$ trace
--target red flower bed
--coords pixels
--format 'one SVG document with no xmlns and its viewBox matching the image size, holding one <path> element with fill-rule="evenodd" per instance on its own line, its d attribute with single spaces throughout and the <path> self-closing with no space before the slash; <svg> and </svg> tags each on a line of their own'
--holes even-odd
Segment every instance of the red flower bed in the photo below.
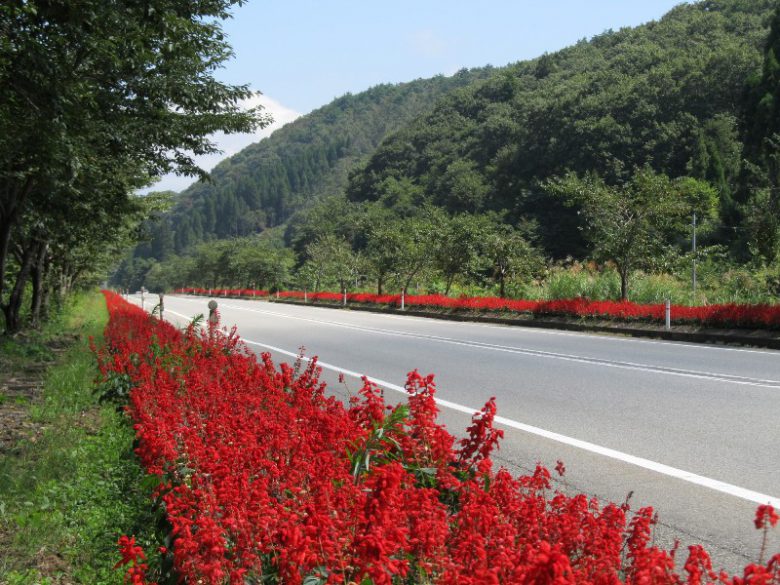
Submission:
<svg viewBox="0 0 780 585">
<path fill-rule="evenodd" d="M 665 319 L 665 309 L 663 304 L 638 304 L 626 301 L 592 301 L 584 299 L 574 299 L 543 301 L 517 300 L 492 297 L 449 297 L 441 295 L 407 295 L 404 300 L 405 307 L 442 308 L 460 310 L 502 311 L 539 315 L 602 318 L 628 321 L 635 320 L 663 323 Z M 682 324 L 688 323 L 706 326 L 763 329 L 780 329 L 780 305 L 755 305 L 722 304 L 718 305 L 698 306 L 671 305 L 671 319 L 673 323 Z M 401 295 L 378 295 L 367 293 L 347 293 L 347 302 L 401 307 Z M 343 302 L 342 293 L 327 292 L 306 293 L 299 291 L 280 291 L 278 298 L 306 299 L 310 302 Z M 269 296 L 267 291 L 237 290 L 212 290 L 187 288 L 176 291 L 188 294 L 247 297 Z"/>
<path fill-rule="evenodd" d="M 645 507 L 629 518 L 627 506 L 552 492 L 550 473 L 540 465 L 532 475 L 514 478 L 505 469 L 493 470 L 490 457 L 503 433 L 492 426 L 496 410 L 492 398 L 473 420 L 466 439 L 458 441 L 436 422 L 434 377 L 411 372 L 407 379 L 408 404 L 387 407 L 378 388 L 367 382 L 348 406 L 327 395 L 315 364 L 276 367 L 265 353 L 259 363 L 232 332 L 187 330 L 182 334 L 111 293 L 105 293 L 111 319 L 98 355 L 104 378 L 123 377 L 133 382 L 128 409 L 138 438 L 137 454 L 148 472 L 159 477 L 157 493 L 172 527 L 174 568 L 185 583 L 279 583 L 292 584 L 353 583 L 382 585 L 401 583 L 485 584 L 490 583 L 580 584 L 657 583 L 780 583 L 780 554 L 764 564 L 748 565 L 742 578 L 713 573 L 706 551 L 694 545 L 680 574 L 674 568 L 675 551 L 662 551 L 651 544 L 654 511 Z M 144 555 L 132 539 L 121 541 L 122 563 L 132 568 L 130 577 L 140 584 L 149 572 Z M 761 530 L 778 520 L 772 509 L 759 508 Z"/>
<path fill-rule="evenodd" d="M 190 294 L 204 296 L 208 295 L 219 296 L 242 297 L 251 298 L 262 297 L 266 297 L 269 295 L 268 291 L 259 289 L 214 289 L 192 288 L 182 288 L 174 290 L 175 293 Z"/>
</svg>

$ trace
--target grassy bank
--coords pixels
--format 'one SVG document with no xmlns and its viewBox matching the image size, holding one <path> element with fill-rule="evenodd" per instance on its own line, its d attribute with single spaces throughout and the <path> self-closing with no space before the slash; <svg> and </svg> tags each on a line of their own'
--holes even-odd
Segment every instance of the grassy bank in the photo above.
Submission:
<svg viewBox="0 0 780 585">
<path fill-rule="evenodd" d="M 143 475 L 132 453 L 132 431 L 123 414 L 118 413 L 113 405 L 99 405 L 93 390 L 93 382 L 97 372 L 95 360 L 89 349 L 89 336 L 100 339 L 107 317 L 102 295 L 92 294 L 77 298 L 45 332 L 22 340 L 3 339 L 3 359 L 0 365 L 1 416 L 5 413 L 11 423 L 20 425 L 18 440 L 7 441 L 0 453 L 0 583 L 16 584 L 51 583 L 122 583 L 122 574 L 111 569 L 117 560 L 116 543 L 119 534 L 137 532 L 140 526 L 149 525 L 149 519 L 140 517 L 149 504 L 138 486 Z M 26 392 L 19 393 L 19 380 L 29 385 Z M 36 373 L 41 380 L 37 389 L 33 385 Z"/>
</svg>

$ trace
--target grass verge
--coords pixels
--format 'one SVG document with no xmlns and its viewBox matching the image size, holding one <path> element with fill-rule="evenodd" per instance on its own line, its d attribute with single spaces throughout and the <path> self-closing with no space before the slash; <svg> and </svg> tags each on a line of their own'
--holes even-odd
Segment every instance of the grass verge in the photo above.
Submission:
<svg viewBox="0 0 780 585">
<path fill-rule="evenodd" d="M 102 295 L 92 294 L 77 298 L 48 331 L 26 340 L 3 340 L 3 363 L 6 379 L 21 372 L 42 369 L 42 389 L 28 396 L 24 424 L 34 430 L 0 453 L 0 583 L 9 585 L 71 583 L 122 583 L 122 571 L 113 571 L 117 559 L 116 542 L 120 534 L 140 532 L 141 527 L 150 525 L 148 500 L 141 488 L 143 473 L 132 452 L 133 432 L 125 417 L 111 405 L 99 405 L 93 390 L 97 370 L 94 357 L 89 349 L 89 336 L 100 339 L 107 317 Z"/>
</svg>

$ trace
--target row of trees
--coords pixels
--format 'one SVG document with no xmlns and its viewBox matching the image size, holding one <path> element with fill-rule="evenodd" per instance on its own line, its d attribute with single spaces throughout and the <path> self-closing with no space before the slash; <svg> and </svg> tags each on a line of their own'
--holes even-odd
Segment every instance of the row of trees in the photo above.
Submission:
<svg viewBox="0 0 780 585">
<path fill-rule="evenodd" d="M 537 238 L 534 224 L 523 224 L 518 228 L 503 222 L 500 215 L 493 213 L 476 214 L 462 213 L 451 215 L 436 206 L 424 206 L 421 211 L 398 219 L 390 216 L 398 206 L 385 207 L 381 203 L 361 205 L 340 204 L 342 212 L 331 216 L 331 223 L 322 214 L 313 214 L 314 226 L 298 226 L 293 238 L 302 253 L 301 283 L 315 290 L 324 282 L 337 282 L 342 291 L 366 274 L 376 282 L 379 295 L 388 280 L 405 292 L 414 279 L 439 280 L 446 295 L 456 281 L 482 283 L 491 278 L 500 296 L 505 296 L 507 281 L 538 278 L 544 271 L 545 259 L 539 247 L 532 244 Z M 620 186 L 611 186 L 594 173 L 580 177 L 573 172 L 548 181 L 542 186 L 548 194 L 570 207 L 576 207 L 580 215 L 583 235 L 595 261 L 613 261 L 621 279 L 621 298 L 627 298 L 630 275 L 638 269 L 662 269 L 690 248 L 691 216 L 698 214 L 700 235 L 711 234 L 717 218 L 718 192 L 706 182 L 688 177 L 673 179 L 645 167 L 635 171 L 630 180 Z"/>
<path fill-rule="evenodd" d="M 142 284 L 154 290 L 168 290 L 189 285 L 207 288 L 263 288 L 272 290 L 293 286 L 312 291 L 374 287 L 379 295 L 389 290 L 406 292 L 414 284 L 424 283 L 425 289 L 450 294 L 454 284 L 495 290 L 502 297 L 507 294 L 507 284 L 527 284 L 543 276 L 548 260 L 533 242 L 538 240 L 534 224 L 512 227 L 498 213 L 450 214 L 434 205 L 398 205 L 403 198 L 412 203 L 416 193 L 396 184 L 391 198 L 372 203 L 353 203 L 337 196 L 316 207 L 288 229 L 287 237 L 292 247 L 285 247 L 280 238 L 261 237 L 214 241 L 197 246 L 189 255 L 173 256 L 160 263 L 140 257 L 126 259 L 115 276 L 118 285 L 137 290 Z M 582 177 L 572 173 L 548 181 L 542 188 L 565 205 L 578 208 L 584 238 L 596 261 L 613 263 L 620 277 L 622 298 L 627 298 L 630 275 L 637 270 L 665 270 L 690 249 L 691 219 L 696 213 L 700 236 L 711 235 L 717 222 L 718 191 L 706 182 L 686 177 L 673 180 L 646 167 L 636 170 L 629 182 L 619 186 L 610 186 L 600 177 L 591 173 Z"/>
<path fill-rule="evenodd" d="M 83 0 L 77 3 L 36 0 L 13 0 L 0 4 L 0 298 L 6 331 L 13 332 L 22 328 L 22 306 L 32 282 L 30 321 L 39 322 L 54 291 L 64 295 L 77 281 L 106 268 L 112 254 L 129 244 L 139 220 L 159 208 L 159 200 L 134 198 L 131 194 L 157 176 L 170 171 L 203 176 L 192 157 L 216 150 L 207 137 L 215 131 L 245 132 L 266 121 L 256 111 L 242 112 L 238 101 L 251 95 L 248 87 L 223 84 L 214 79 L 214 70 L 232 54 L 219 26 L 236 0 L 212 0 L 194 3 L 160 0 L 149 2 Z"/>
<path fill-rule="evenodd" d="M 442 283 L 444 294 L 448 294 L 456 281 L 482 283 L 491 278 L 498 287 L 500 296 L 505 296 L 507 282 L 514 278 L 535 278 L 543 272 L 544 258 L 519 231 L 489 215 L 462 214 L 451 217 L 437 208 L 430 207 L 423 210 L 419 215 L 370 225 L 353 240 L 329 232 L 321 236 L 305 247 L 305 260 L 298 273 L 298 285 L 314 291 L 336 284 L 343 292 L 366 281 L 375 282 L 377 294 L 383 294 L 388 287 L 405 292 L 417 281 Z"/>
<path fill-rule="evenodd" d="M 129 257 L 122 261 L 114 275 L 113 282 L 123 289 L 135 291 L 143 286 L 153 291 L 164 292 L 187 286 L 207 288 L 257 288 L 277 290 L 289 286 L 293 281 L 295 259 L 292 251 L 256 237 L 228 240 L 217 240 L 199 245 L 192 249 L 189 254 L 181 256 L 171 255 L 161 262 L 141 257 Z"/>
<path fill-rule="evenodd" d="M 375 221 L 378 210 L 346 204 L 337 224 L 308 225 L 298 233 L 301 254 L 296 255 L 292 249 L 267 237 L 255 237 L 213 241 L 196 246 L 189 254 L 169 257 L 161 262 L 139 257 L 126 257 L 114 275 L 114 282 L 123 288 L 137 290 L 143 285 L 152 290 L 166 291 L 185 286 L 209 288 L 259 288 L 271 290 L 296 287 L 310 291 L 375 287 L 378 293 L 403 290 L 421 282 L 430 285 L 440 282 L 446 295 L 455 282 L 483 284 L 493 281 L 503 297 L 510 280 L 518 278 L 534 278 L 542 273 L 545 265 L 544 258 L 530 243 L 522 232 L 502 222 L 494 215 L 449 215 L 434 207 L 425 207 L 413 216 Z"/>
</svg>

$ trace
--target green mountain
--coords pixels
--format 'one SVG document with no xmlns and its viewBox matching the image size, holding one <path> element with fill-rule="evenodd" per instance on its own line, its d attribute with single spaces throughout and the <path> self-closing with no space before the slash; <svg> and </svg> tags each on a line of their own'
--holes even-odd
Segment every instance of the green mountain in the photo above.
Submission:
<svg viewBox="0 0 780 585">
<path fill-rule="evenodd" d="M 747 78 L 761 69 L 768 24 L 777 2 L 770 0 L 709 0 L 676 7 L 657 22 L 603 34 L 552 54 L 516 64 L 443 98 L 432 112 L 387 138 L 350 182 L 347 194 L 352 201 L 379 200 L 387 180 L 404 180 L 423 191 L 429 200 L 453 213 L 508 209 L 510 222 L 523 218 L 536 220 L 544 249 L 555 256 L 582 255 L 576 212 L 544 194 L 540 182 L 568 171 L 597 173 L 609 182 L 621 182 L 645 164 L 672 177 L 687 175 L 709 181 L 720 191 L 722 216 L 732 221 L 743 147 L 743 106 Z"/>
<path fill-rule="evenodd" d="M 151 228 L 151 241 L 137 248 L 136 256 L 162 259 L 174 252 L 179 253 L 202 241 L 249 235 L 284 223 L 296 211 L 325 195 L 339 193 L 345 189 L 349 170 L 360 160 L 375 150 L 384 138 L 431 108 L 442 95 L 490 76 L 494 68 L 463 70 L 450 77 L 439 76 L 395 85 L 380 85 L 355 95 L 348 94 L 276 131 L 272 136 L 248 147 L 219 164 L 211 173 L 212 183 L 197 182 L 178 196 L 174 207 L 164 220 Z"/>
</svg>

